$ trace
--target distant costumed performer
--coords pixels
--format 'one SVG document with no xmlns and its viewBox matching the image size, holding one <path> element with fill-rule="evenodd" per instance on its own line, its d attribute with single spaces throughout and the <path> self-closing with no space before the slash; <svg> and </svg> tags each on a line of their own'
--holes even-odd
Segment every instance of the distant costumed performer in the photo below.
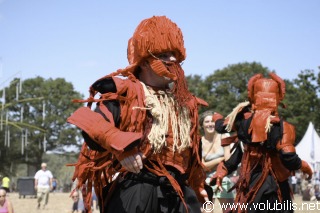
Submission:
<svg viewBox="0 0 320 213">
<path fill-rule="evenodd" d="M 235 186 L 237 192 L 235 203 L 243 204 L 247 205 L 246 210 L 238 208 L 233 210 L 233 212 L 275 212 L 276 203 L 287 208 L 281 208 L 276 212 L 293 212 L 290 186 L 287 179 L 293 174 L 295 170 L 300 170 L 307 175 L 310 180 L 312 176 L 312 171 L 309 165 L 296 154 L 295 149 L 295 127 L 281 118 L 278 113 L 278 108 L 285 95 L 285 82 L 278 76 L 274 73 L 269 73 L 270 78 L 266 78 L 261 74 L 254 75 L 248 82 L 248 97 L 249 101 L 241 103 L 224 119 L 222 115 L 215 113 L 213 116 L 216 126 L 216 130 L 221 133 L 230 132 L 235 134 L 229 138 L 225 140 L 226 144 L 236 141 L 235 149 L 229 160 L 221 162 L 218 166 L 217 171 L 211 180 L 212 185 L 216 184 L 221 189 L 221 179 L 235 170 L 241 162 L 239 179 Z M 263 211 L 254 207 L 262 204 L 267 207 Z"/>
</svg>

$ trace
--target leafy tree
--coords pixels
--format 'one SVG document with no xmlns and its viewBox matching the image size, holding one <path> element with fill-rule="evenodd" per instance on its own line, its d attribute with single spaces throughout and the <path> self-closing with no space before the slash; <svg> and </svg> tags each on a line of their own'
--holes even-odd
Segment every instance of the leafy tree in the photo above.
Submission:
<svg viewBox="0 0 320 213">
<path fill-rule="evenodd" d="M 269 72 L 269 70 L 260 64 L 255 62 L 251 63 L 245 62 L 231 65 L 221 70 L 217 70 L 207 77 L 201 81 L 199 76 L 189 76 L 187 77 L 189 88 L 192 93 L 208 102 L 209 108 L 221 113 L 221 114 L 226 115 L 231 112 L 234 107 L 239 103 L 247 100 L 247 82 L 254 74 L 261 73 L 265 74 Z M 201 109 L 201 113 L 208 109 Z"/>
<path fill-rule="evenodd" d="M 45 151 L 54 151 L 58 150 L 63 151 L 63 148 L 68 145 L 79 145 L 79 131 L 74 127 L 70 125 L 66 122 L 67 117 L 80 105 L 72 103 L 73 99 L 83 98 L 78 92 L 74 91 L 73 85 L 62 78 L 44 80 L 41 76 L 23 81 L 21 94 L 20 91 L 20 85 L 16 83 L 21 79 L 14 79 L 8 88 L 5 88 L 5 106 L 1 113 L 7 115 L 7 120 L 3 119 L 2 123 L 4 127 L 1 132 L 3 141 L 8 141 L 8 132 L 10 132 L 10 148 L 8 145 L 1 147 L 1 153 L 5 153 L 0 156 L 1 162 L 6 162 L 5 166 L 11 167 L 11 172 L 15 164 L 26 163 L 30 168 L 28 174 L 33 173 L 39 166 L 42 160 L 42 157 Z"/>
<path fill-rule="evenodd" d="M 304 70 L 300 72 L 297 78 L 292 81 L 293 82 L 286 81 L 286 97 L 284 103 L 288 109 L 284 110 L 281 110 L 281 115 L 287 120 L 293 124 L 296 128 L 297 138 L 297 143 L 301 140 L 307 128 L 310 121 L 314 124 L 316 129 L 320 127 L 319 121 L 320 119 L 319 115 L 320 107 L 319 84 L 319 73 L 317 78 L 313 70 Z"/>
</svg>

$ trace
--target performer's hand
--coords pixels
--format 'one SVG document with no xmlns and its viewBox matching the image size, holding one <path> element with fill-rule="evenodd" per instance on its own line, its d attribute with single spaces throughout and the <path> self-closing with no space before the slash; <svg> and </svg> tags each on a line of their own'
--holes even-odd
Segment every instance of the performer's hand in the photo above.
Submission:
<svg viewBox="0 0 320 213">
<path fill-rule="evenodd" d="M 211 178 L 210 183 L 211 186 L 216 186 L 216 190 L 213 192 L 215 193 L 219 191 L 223 192 L 221 191 L 223 191 L 222 184 L 222 178 L 215 175 Z"/>
<path fill-rule="evenodd" d="M 215 193 L 219 191 L 222 192 L 223 191 L 222 184 L 222 178 L 221 177 L 217 177 L 216 181 L 216 185 L 217 187 L 215 191 Z"/>
<path fill-rule="evenodd" d="M 219 191 L 218 190 L 222 192 L 223 191 L 222 184 L 222 180 L 226 175 L 227 177 L 228 172 L 227 168 L 225 166 L 223 161 L 219 163 L 215 173 L 210 180 L 210 185 L 216 185 L 217 187 L 215 192 Z"/>
<path fill-rule="evenodd" d="M 135 173 L 139 173 L 140 171 L 143 167 L 143 163 L 142 161 L 145 157 L 142 153 L 138 153 L 127 157 L 120 161 L 121 164 L 127 171 Z"/>
<path fill-rule="evenodd" d="M 307 162 L 303 160 L 302 161 L 300 170 L 304 173 L 302 174 L 306 174 L 307 176 L 306 180 L 307 178 L 307 180 L 311 180 L 313 173 L 312 169 L 311 168 Z"/>
<path fill-rule="evenodd" d="M 201 190 L 200 194 L 204 199 L 205 201 L 209 201 L 208 196 L 208 195 L 205 189 L 204 189 L 202 190 Z"/>
</svg>

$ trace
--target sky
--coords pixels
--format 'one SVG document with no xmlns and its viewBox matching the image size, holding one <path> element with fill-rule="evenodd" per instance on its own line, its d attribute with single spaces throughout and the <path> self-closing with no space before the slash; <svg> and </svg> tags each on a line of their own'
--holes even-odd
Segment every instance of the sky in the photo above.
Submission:
<svg viewBox="0 0 320 213">
<path fill-rule="evenodd" d="M 132 35 L 136 27 L 141 21 L 154 15 L 165 15 L 178 25 L 183 32 L 187 58 L 182 65 L 186 75 L 200 75 L 205 78 L 216 70 L 225 68 L 229 65 L 245 62 L 257 62 L 275 72 L 284 79 L 295 79 L 302 70 L 310 69 L 318 73 L 320 64 L 320 0 L 233 0 L 163 1 L 141 0 L 132 1 L 126 0 L 111 1 L 107 0 L 0 0 L 0 89 L 7 86 L 14 77 L 19 77 L 23 80 L 40 76 L 46 79 L 64 78 L 73 84 L 76 90 L 87 96 L 89 86 L 96 80 L 108 74 L 128 65 L 126 52 L 128 40 Z"/>
</svg>

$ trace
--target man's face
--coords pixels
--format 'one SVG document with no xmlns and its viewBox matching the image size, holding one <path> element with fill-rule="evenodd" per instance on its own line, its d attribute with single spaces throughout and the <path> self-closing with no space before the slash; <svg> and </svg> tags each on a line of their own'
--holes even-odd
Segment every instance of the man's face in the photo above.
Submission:
<svg viewBox="0 0 320 213">
<path fill-rule="evenodd" d="M 142 71 L 139 78 L 145 83 L 148 85 L 158 87 L 166 87 L 172 82 L 173 82 L 172 78 L 168 77 L 168 74 L 173 74 L 169 71 L 167 66 L 171 66 L 170 64 L 166 65 L 165 63 L 170 62 L 176 62 L 176 58 L 172 52 L 164 52 L 166 53 L 157 54 L 152 56 L 152 60 L 149 60 L 149 62 L 142 63 L 140 66 L 142 70 Z"/>
<path fill-rule="evenodd" d="M 176 57 L 175 57 L 173 52 L 167 52 L 159 54 L 158 54 L 155 56 L 165 62 L 174 62 L 178 61 L 176 59 Z"/>
<path fill-rule="evenodd" d="M 77 202 L 79 199 L 79 194 L 75 192 L 74 194 L 73 192 L 72 198 L 74 202 Z"/>
</svg>

